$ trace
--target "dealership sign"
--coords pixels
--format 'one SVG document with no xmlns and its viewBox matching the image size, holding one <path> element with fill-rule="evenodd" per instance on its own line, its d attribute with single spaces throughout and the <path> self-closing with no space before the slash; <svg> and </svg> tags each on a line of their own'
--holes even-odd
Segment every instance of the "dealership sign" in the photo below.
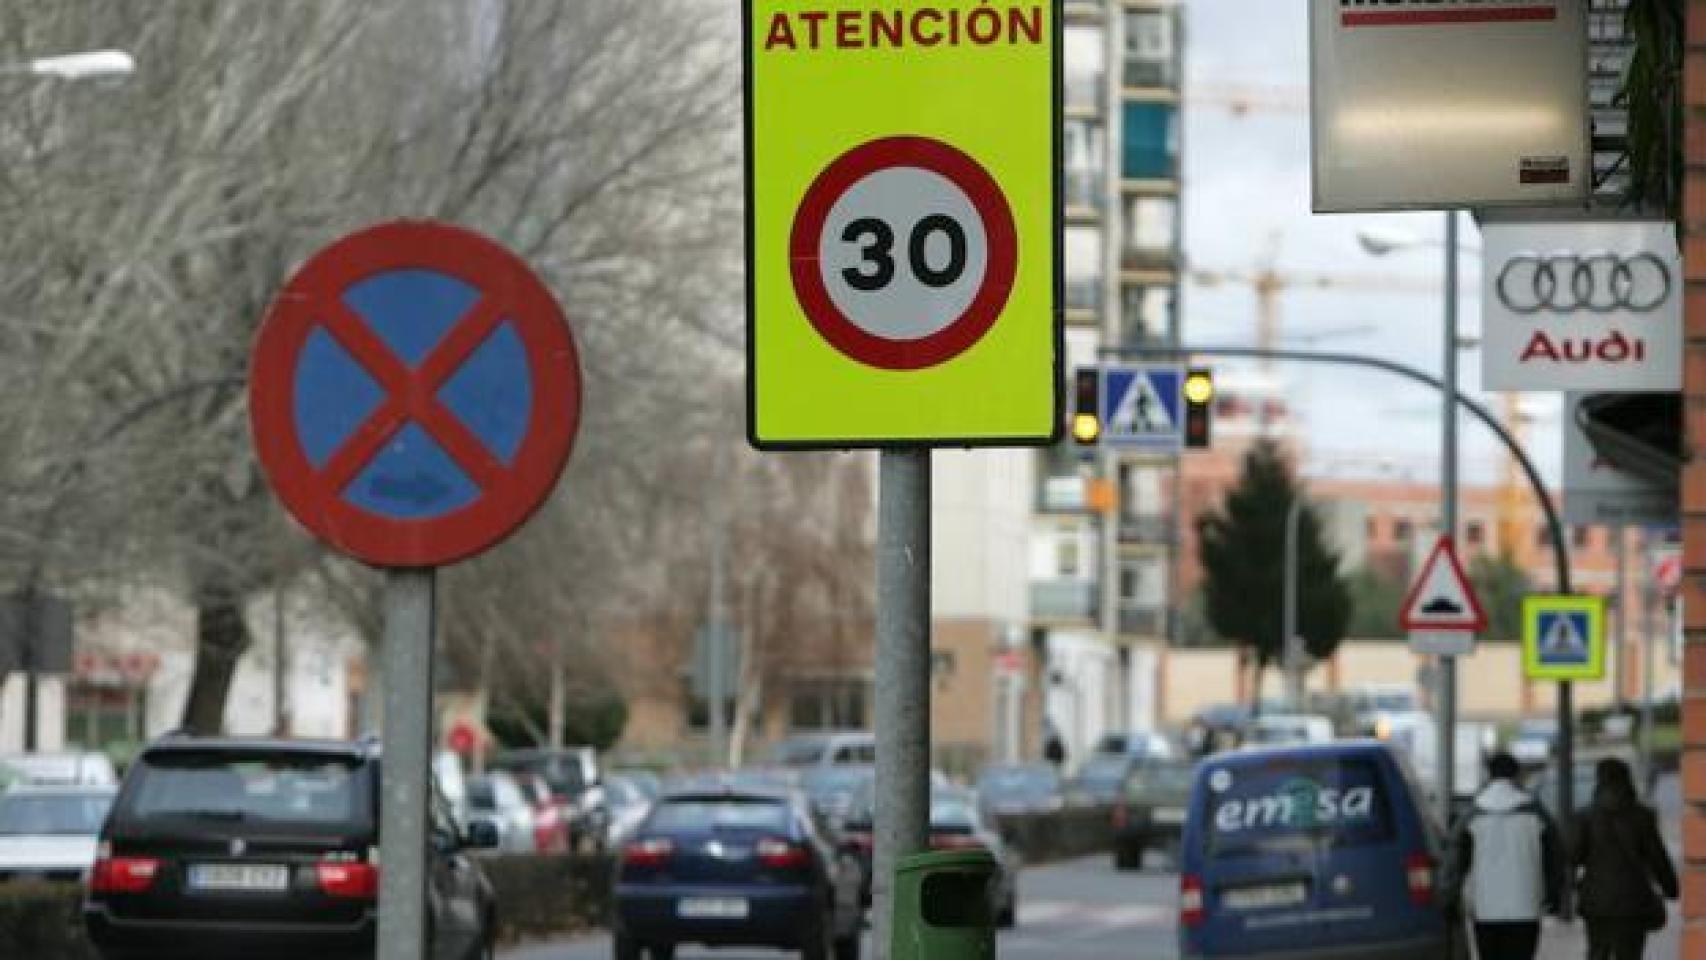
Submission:
<svg viewBox="0 0 1706 960">
<path fill-rule="evenodd" d="M 1681 388 L 1682 275 L 1673 224 L 1654 221 L 1483 224 L 1483 381 L 1488 390 L 1666 391 Z"/>
<path fill-rule="evenodd" d="M 1311 70 L 1314 209 L 1318 212 L 1545 204 L 1581 200 L 1589 196 L 1591 173 L 1586 92 L 1587 52 L 1582 0 L 1311 0 Z"/>
<path fill-rule="evenodd" d="M 1675 491 L 1616 468 L 1598 453 L 1583 426 L 1580 411 L 1585 395 L 1572 393 L 1565 397 L 1563 428 L 1563 490 L 1564 522 L 1572 525 L 1647 526 L 1669 526 L 1678 522 L 1678 498 Z"/>
</svg>

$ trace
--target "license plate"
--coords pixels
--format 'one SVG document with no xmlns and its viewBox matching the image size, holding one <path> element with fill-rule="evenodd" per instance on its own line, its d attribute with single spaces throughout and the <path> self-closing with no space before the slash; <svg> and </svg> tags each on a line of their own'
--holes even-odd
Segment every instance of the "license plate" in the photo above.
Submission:
<svg viewBox="0 0 1706 960">
<path fill-rule="evenodd" d="M 1295 906 L 1304 903 L 1308 897 L 1305 883 L 1292 883 L 1246 887 L 1224 890 L 1221 896 L 1223 905 L 1229 910 L 1251 910 Z"/>
<path fill-rule="evenodd" d="M 747 900 L 735 898 L 684 898 L 678 902 L 678 915 L 687 919 L 746 919 L 749 914 L 749 906 Z"/>
<path fill-rule="evenodd" d="M 1183 824 L 1185 817 L 1185 811 L 1181 808 L 1157 808 L 1154 813 L 1154 819 L 1157 824 L 1174 825 Z"/>
<path fill-rule="evenodd" d="M 283 892 L 289 888 L 289 871 L 287 866 L 262 864 L 198 864 L 191 866 L 188 877 L 190 887 L 197 890 L 216 891 L 264 892 Z"/>
</svg>

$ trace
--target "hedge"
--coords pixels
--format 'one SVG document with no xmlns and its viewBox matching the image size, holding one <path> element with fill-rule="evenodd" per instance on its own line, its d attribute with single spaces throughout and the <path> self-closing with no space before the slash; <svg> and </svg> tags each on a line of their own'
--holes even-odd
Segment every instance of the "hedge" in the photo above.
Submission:
<svg viewBox="0 0 1706 960">
<path fill-rule="evenodd" d="M 0 885 L 0 957 L 36 960 L 96 960 L 96 954 L 83 936 L 81 917 L 82 887 L 73 883 Z"/>
</svg>

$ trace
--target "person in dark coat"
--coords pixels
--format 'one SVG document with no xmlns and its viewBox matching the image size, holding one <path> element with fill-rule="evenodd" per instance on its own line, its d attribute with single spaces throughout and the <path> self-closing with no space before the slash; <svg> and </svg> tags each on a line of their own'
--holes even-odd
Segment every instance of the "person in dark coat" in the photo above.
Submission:
<svg viewBox="0 0 1706 960">
<path fill-rule="evenodd" d="M 1596 765 L 1596 785 L 1591 805 L 1581 816 L 1576 826 L 1573 856 L 1579 890 L 1579 911 L 1587 926 L 1590 960 L 1641 960 L 1648 933 L 1663 927 L 1667 916 L 1663 899 L 1678 898 L 1678 877 L 1660 835 L 1655 811 L 1639 802 L 1628 763 L 1616 758 L 1605 758 Z"/>
</svg>

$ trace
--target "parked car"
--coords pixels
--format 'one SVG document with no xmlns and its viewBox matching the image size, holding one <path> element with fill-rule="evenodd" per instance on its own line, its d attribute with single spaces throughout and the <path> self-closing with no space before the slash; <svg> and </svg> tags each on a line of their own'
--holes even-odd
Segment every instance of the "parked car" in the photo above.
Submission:
<svg viewBox="0 0 1706 960">
<path fill-rule="evenodd" d="M 535 810 L 513 776 L 501 770 L 468 779 L 466 789 L 468 823 L 488 823 L 498 836 L 497 849 L 505 853 L 528 854 L 540 852 L 534 830 Z"/>
<path fill-rule="evenodd" d="M 1000 926 L 1011 927 L 1017 920 L 1017 876 L 1020 865 L 1017 854 L 1009 849 L 999 834 L 978 814 L 974 795 L 940 783 L 932 789 L 930 817 L 930 843 L 933 849 L 984 849 L 994 856 L 1000 869 L 997 881 L 991 888 L 991 912 Z M 840 833 L 842 851 L 856 862 L 860 876 L 860 902 L 867 905 L 871 904 L 874 851 L 875 791 L 867 787 L 851 810 Z"/>
<path fill-rule="evenodd" d="M 839 828 L 864 790 L 875 780 L 875 768 L 870 766 L 831 766 L 809 768 L 800 775 L 799 786 L 814 809 L 834 828 Z"/>
<path fill-rule="evenodd" d="M 1191 761 L 1174 759 L 1149 764 L 1127 780 L 1123 797 L 1114 806 L 1111 817 L 1114 834 L 1114 865 L 1117 870 L 1137 870 L 1142 868 L 1145 850 L 1177 847 L 1188 806 L 1194 770 Z"/>
<path fill-rule="evenodd" d="M 568 821 L 547 783 L 539 775 L 523 773 L 513 777 L 532 813 L 534 844 L 536 852 L 543 854 L 560 854 L 570 852 L 572 845 Z"/>
<path fill-rule="evenodd" d="M 843 765 L 870 766 L 876 763 L 876 747 L 874 734 L 866 731 L 841 731 L 798 735 L 778 743 L 772 752 L 771 761 L 776 766 L 791 768 L 802 768 Z"/>
<path fill-rule="evenodd" d="M 1176 752 L 1172 743 L 1167 737 L 1154 731 L 1140 730 L 1139 731 L 1106 733 L 1097 742 L 1093 755 L 1126 755 L 1144 758 L 1165 758 L 1173 756 Z"/>
<path fill-rule="evenodd" d="M 606 836 L 607 814 L 601 784 L 603 779 L 596 752 L 590 746 L 558 749 L 543 748 L 512 750 L 499 753 L 490 764 L 492 769 L 515 773 L 531 773 L 542 777 L 550 789 L 569 830 L 571 846 L 578 849 L 596 850 Z"/>
<path fill-rule="evenodd" d="M 1251 746 L 1276 746 L 1324 743 L 1332 741 L 1335 736 L 1331 720 L 1325 716 L 1305 714 L 1265 714 L 1253 719 L 1246 728 L 1244 743 Z"/>
<path fill-rule="evenodd" d="M 655 795 L 648 792 L 643 781 L 626 774 L 614 774 L 607 779 L 605 785 L 605 797 L 609 813 L 606 842 L 607 849 L 617 849 L 643 820 L 650 809 Z"/>
<path fill-rule="evenodd" d="M 85 929 L 105 960 L 220 958 L 372 958 L 375 947 L 378 911 L 379 759 L 377 744 L 320 741 L 222 740 L 171 737 L 147 746 L 132 764 L 102 832 L 83 910 Z M 434 790 L 431 807 L 428 881 L 432 960 L 484 960 L 495 955 L 495 903 L 491 887 L 465 849 L 496 844 L 489 827 L 477 824 L 460 833 L 441 794 Z"/>
<path fill-rule="evenodd" d="M 1183 958 L 1357 958 L 1361 960 L 1431 960 L 1454 955 L 1454 936 L 1439 896 L 1439 866 L 1444 837 L 1424 804 L 1421 790 L 1388 746 L 1375 741 L 1341 741 L 1332 743 L 1245 750 L 1204 760 L 1197 768 L 1181 844 L 1180 881 L 1180 953 Z"/>
<path fill-rule="evenodd" d="M 857 960 L 863 922 L 858 873 L 837 852 L 797 792 L 730 790 L 672 793 L 662 797 L 622 848 L 614 891 L 615 958 L 623 960 L 672 957 L 677 944 L 766 947 L 799 951 L 808 960 Z"/>
<path fill-rule="evenodd" d="M 1160 762 L 1160 758 L 1152 759 L 1142 755 L 1103 753 L 1093 755 L 1068 785 L 1067 794 L 1073 804 L 1110 807 L 1121 798 L 1127 782 L 1143 768 L 1153 762 Z"/>
<path fill-rule="evenodd" d="M 17 782 L 40 785 L 85 786 L 114 787 L 119 783 L 113 762 L 105 753 L 85 751 L 78 752 L 19 753 L 0 755 L 0 765 L 9 769 Z"/>
<path fill-rule="evenodd" d="M 1383 717 L 1395 714 L 1408 714 L 1422 709 L 1418 692 L 1413 684 L 1399 683 L 1367 684 L 1353 688 L 1344 694 L 1344 708 L 1348 714 L 1348 735 L 1361 737 L 1377 735 L 1377 729 Z"/>
<path fill-rule="evenodd" d="M 83 880 L 94 862 L 98 836 L 116 791 L 111 787 L 25 786 L 0 794 L 0 883 L 40 880 L 77 882 Z"/>
<path fill-rule="evenodd" d="M 1552 762 L 1555 755 L 1560 726 L 1554 718 L 1529 718 L 1521 721 L 1505 749 L 1524 767 L 1540 767 Z"/>
<path fill-rule="evenodd" d="M 979 777 L 976 786 L 979 808 L 985 816 L 1010 816 L 1055 812 L 1064 806 L 1065 798 L 1063 782 L 1055 768 L 1048 764 L 1025 764 L 1021 765 L 987 767 Z"/>
</svg>

